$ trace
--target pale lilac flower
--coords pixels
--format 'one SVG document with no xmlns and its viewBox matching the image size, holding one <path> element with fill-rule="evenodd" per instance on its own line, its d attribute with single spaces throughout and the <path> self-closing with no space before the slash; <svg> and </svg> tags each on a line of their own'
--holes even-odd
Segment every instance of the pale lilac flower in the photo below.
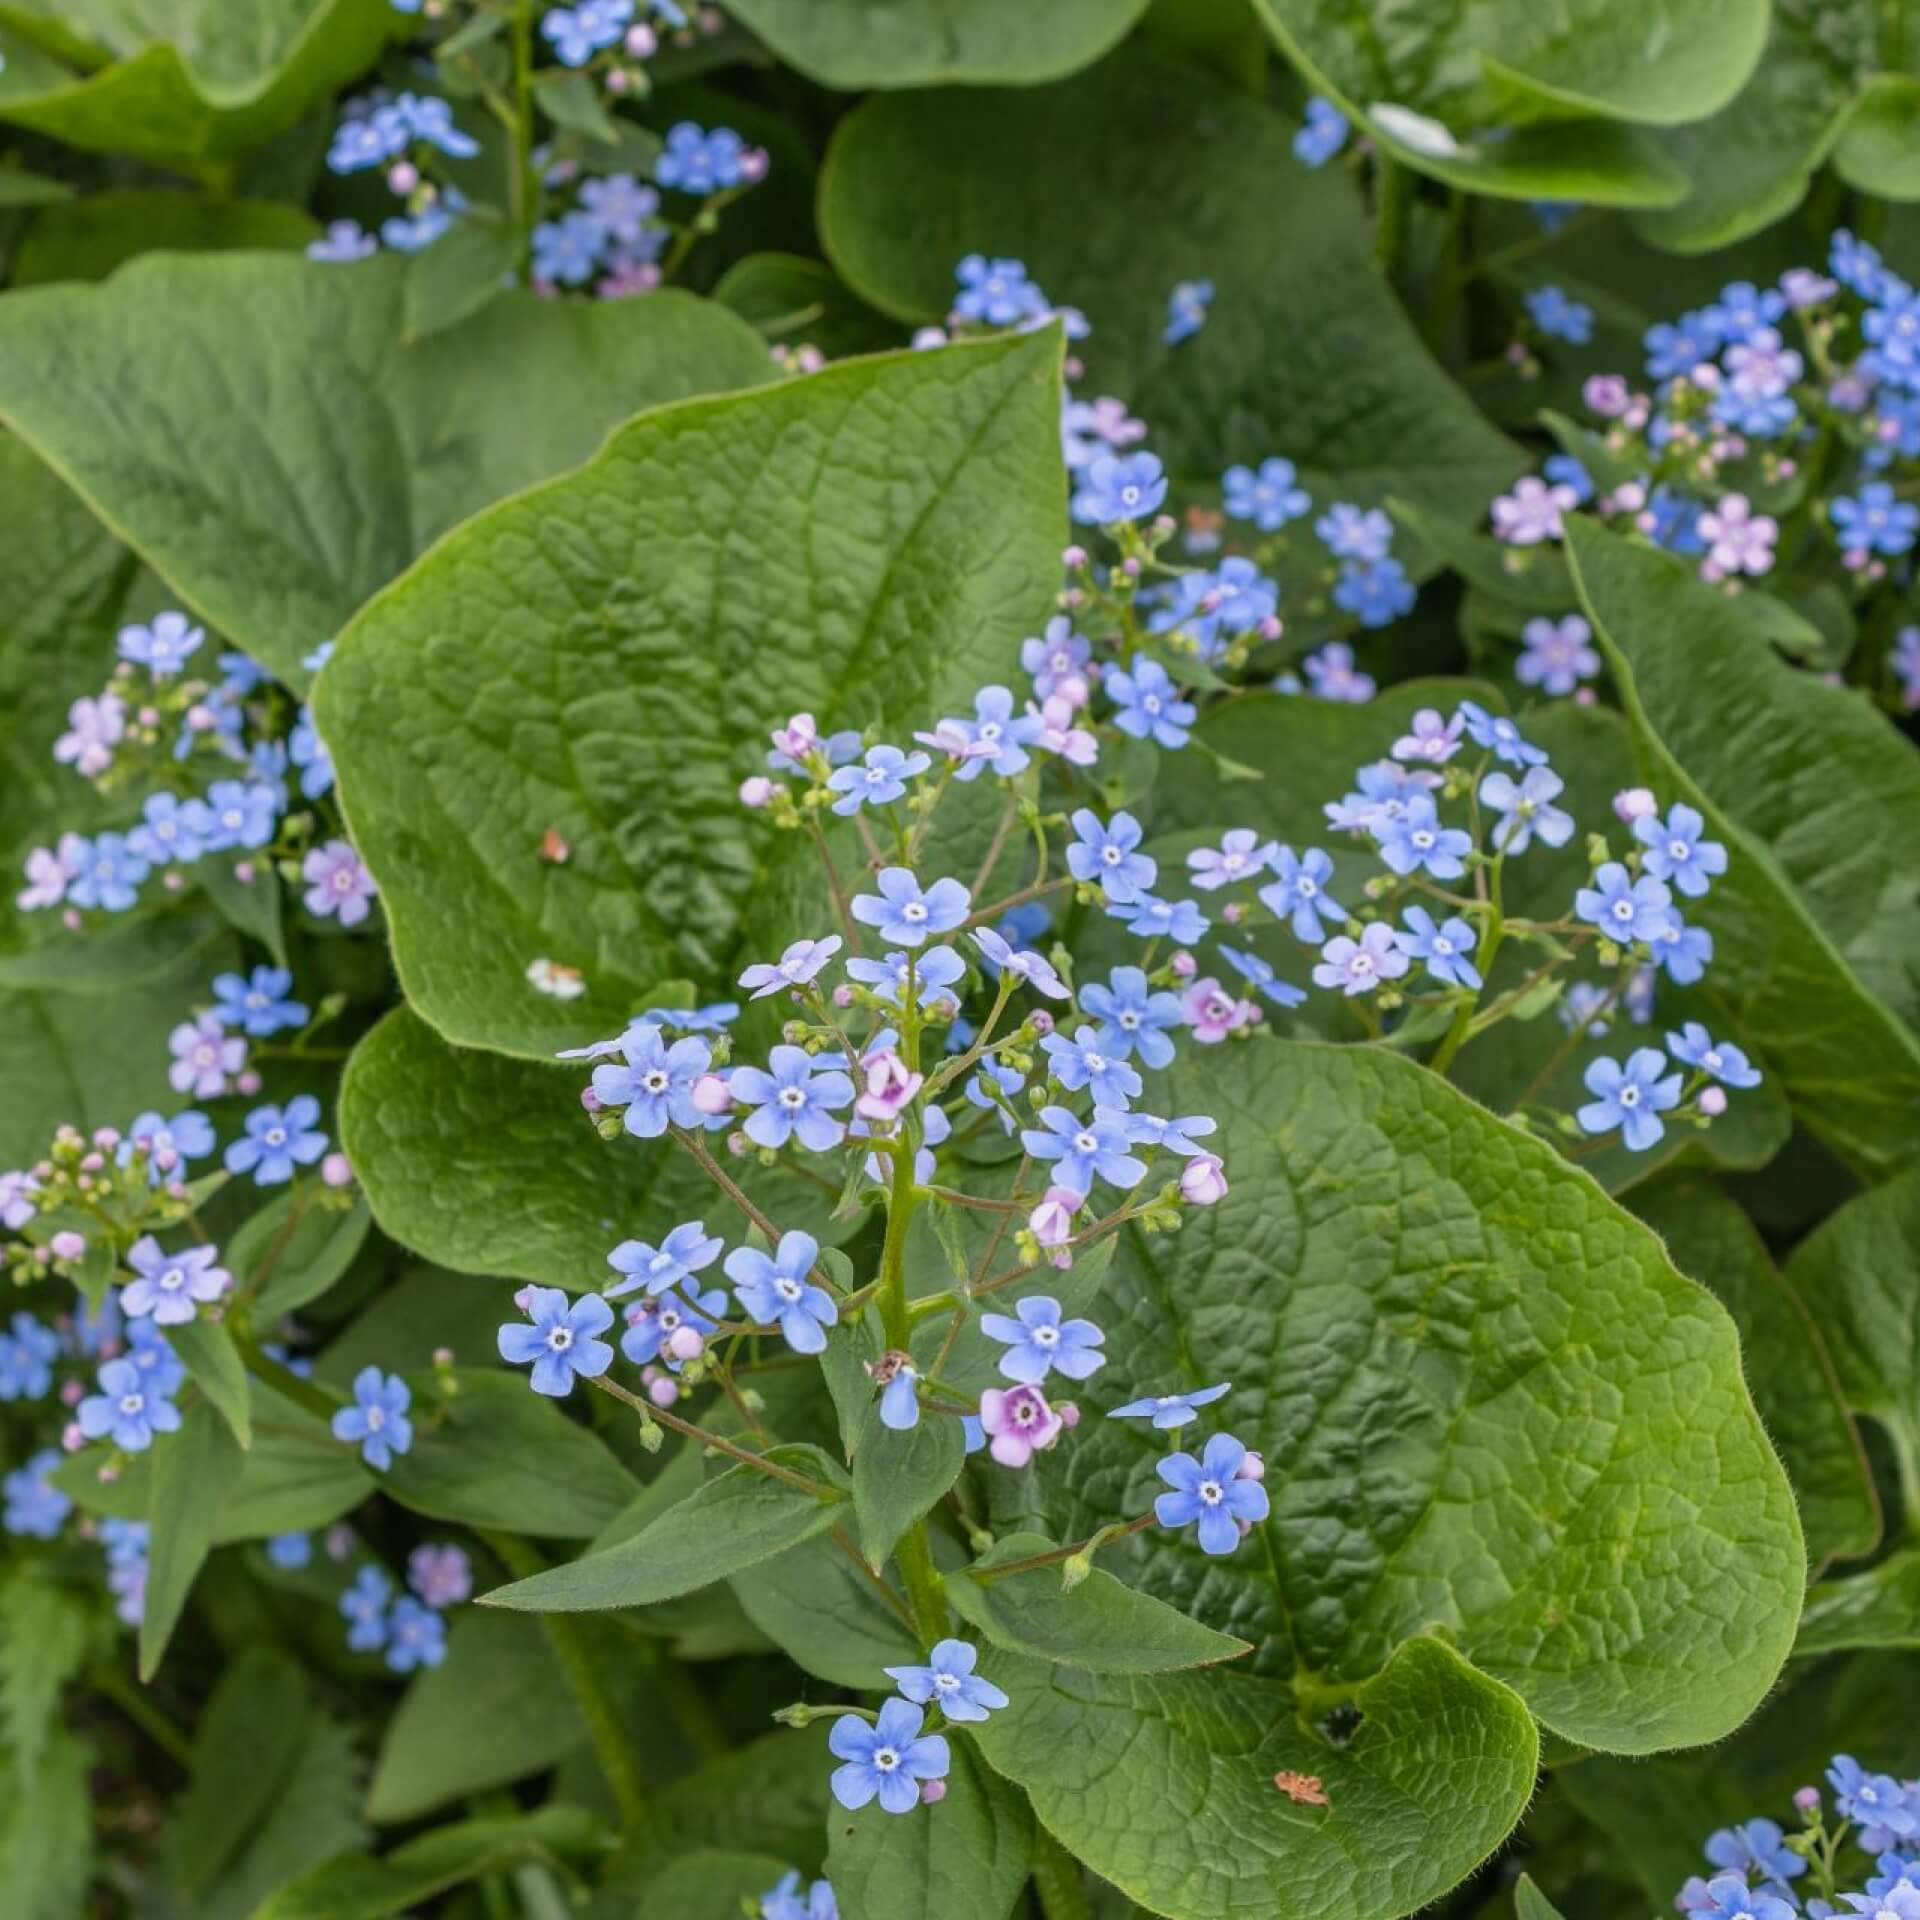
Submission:
<svg viewBox="0 0 1920 1920">
<path fill-rule="evenodd" d="M 1252 877 L 1268 867 L 1278 851 L 1276 843 L 1269 841 L 1262 842 L 1254 829 L 1236 828 L 1225 833 L 1218 848 L 1208 847 L 1194 850 L 1186 856 L 1193 885 L 1209 891 Z"/>
<path fill-rule="evenodd" d="M 1518 681 L 1557 697 L 1572 694 L 1580 683 L 1599 674 L 1601 659 L 1590 643 L 1593 636 L 1588 622 L 1578 614 L 1569 614 L 1557 621 L 1542 616 L 1527 621 L 1522 630 L 1523 651 L 1514 665 Z"/>
<path fill-rule="evenodd" d="M 1383 980 L 1396 978 L 1408 972 L 1409 960 L 1394 944 L 1392 929 L 1381 923 L 1368 924 L 1358 941 L 1343 935 L 1332 938 L 1322 949 L 1322 961 L 1313 968 L 1314 983 L 1328 989 L 1338 988 L 1349 997 L 1374 991 Z"/>
<path fill-rule="evenodd" d="M 993 1460 L 1011 1468 L 1024 1468 L 1036 1452 L 1052 1447 L 1066 1427 L 1062 1416 L 1050 1406 L 1040 1386 L 1028 1384 L 1009 1389 L 989 1388 L 981 1394 L 979 1419 Z"/>
<path fill-rule="evenodd" d="M 1736 493 L 1723 496 L 1714 508 L 1700 515 L 1697 531 L 1708 544 L 1707 563 L 1717 577 L 1744 572 L 1756 576 L 1769 572 L 1774 562 L 1774 544 L 1778 535 L 1778 522 L 1770 516 L 1755 513 L 1745 495 Z"/>
<path fill-rule="evenodd" d="M 1208 977 L 1196 981 L 1188 987 L 1182 997 L 1183 1010 L 1197 1042 L 1210 1045 L 1222 1041 L 1232 1032 L 1248 1024 L 1257 1016 L 1253 1002 L 1237 998 L 1223 988 L 1218 978 Z"/>
<path fill-rule="evenodd" d="M 127 1258 L 137 1277 L 124 1285 L 120 1297 L 121 1310 L 130 1318 L 150 1316 L 160 1326 L 183 1324 L 196 1318 L 196 1305 L 217 1302 L 231 1285 L 231 1275 L 216 1265 L 217 1249 L 210 1244 L 165 1254 L 152 1235 L 144 1235 L 132 1245 Z"/>
<path fill-rule="evenodd" d="M 1523 546 L 1562 538 L 1562 515 L 1579 504 L 1574 490 L 1565 484 L 1550 486 L 1537 476 L 1526 476 L 1516 482 L 1511 493 L 1495 498 L 1491 510 L 1495 536 L 1509 544 Z"/>
<path fill-rule="evenodd" d="M 95 698 L 79 698 L 70 705 L 68 717 L 69 730 L 57 739 L 54 748 L 55 761 L 72 765 L 82 775 L 90 779 L 104 772 L 113 760 L 113 749 L 125 734 L 125 706 L 117 695 L 108 690 Z"/>
<path fill-rule="evenodd" d="M 34 848 L 27 854 L 25 873 L 29 884 L 16 894 L 16 905 L 24 912 L 58 905 L 64 897 L 72 873 L 58 853 L 48 848 Z"/>
<path fill-rule="evenodd" d="M 1413 715 L 1410 731 L 1395 741 L 1391 750 L 1394 759 L 1404 761 L 1422 761 L 1437 765 L 1447 763 L 1459 749 L 1463 720 L 1460 713 L 1446 719 L 1434 708 L 1422 708 Z"/>
<path fill-rule="evenodd" d="M 175 1057 L 169 1069 L 169 1082 L 175 1090 L 200 1098 L 215 1098 L 227 1092 L 230 1081 L 245 1069 L 248 1051 L 247 1041 L 227 1033 L 218 1014 L 209 1011 L 176 1026 L 169 1036 L 169 1049 Z"/>
<path fill-rule="evenodd" d="M 854 1103 L 856 1112 L 866 1119 L 886 1123 L 895 1122 L 924 1084 L 924 1075 L 911 1069 L 895 1049 L 887 1047 L 866 1055 L 860 1064 L 865 1086 Z"/>
<path fill-rule="evenodd" d="M 1205 1207 L 1216 1205 L 1229 1191 L 1221 1158 L 1210 1153 L 1201 1153 L 1188 1160 L 1183 1168 L 1179 1184 L 1182 1197 L 1191 1205 Z"/>
<path fill-rule="evenodd" d="M 337 916 L 343 928 L 358 925 L 368 917 L 370 899 L 379 891 L 357 852 L 346 841 L 335 839 L 307 852 L 302 863 L 302 875 L 309 886 L 303 900 L 309 911 L 321 918 Z"/>
<path fill-rule="evenodd" d="M 739 978 L 739 986 L 752 989 L 751 998 L 759 999 L 786 987 L 803 985 L 813 980 L 844 944 L 839 936 L 831 935 L 821 939 L 800 939 L 789 944 L 778 962 L 751 964 Z"/>
</svg>

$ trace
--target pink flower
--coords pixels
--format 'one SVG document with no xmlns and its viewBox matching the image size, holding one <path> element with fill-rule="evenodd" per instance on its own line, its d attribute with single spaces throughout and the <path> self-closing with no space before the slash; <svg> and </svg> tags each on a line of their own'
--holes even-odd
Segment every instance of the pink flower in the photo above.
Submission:
<svg viewBox="0 0 1920 1920">
<path fill-rule="evenodd" d="M 336 1151 L 325 1155 L 320 1166 L 321 1176 L 324 1184 L 333 1189 L 340 1189 L 350 1185 L 353 1179 L 353 1173 L 350 1161 L 345 1153 Z"/>
<path fill-rule="evenodd" d="M 1066 1425 L 1037 1386 L 1023 1385 L 1008 1389 L 988 1389 L 981 1395 L 980 1420 L 983 1431 L 989 1436 L 989 1451 L 997 1463 L 1013 1468 L 1026 1467 L 1035 1452 L 1052 1446 Z"/>
<path fill-rule="evenodd" d="M 108 690 L 94 699 L 80 698 L 69 706 L 69 731 L 59 737 L 54 746 L 54 759 L 64 764 L 72 764 L 81 775 L 92 778 L 105 771 L 113 760 L 113 747 L 123 738 L 125 729 L 125 707 L 119 697 Z"/>
<path fill-rule="evenodd" d="M 1039 1244 L 1045 1247 L 1059 1246 L 1072 1237 L 1074 1215 L 1083 1202 L 1083 1197 L 1066 1188 L 1050 1187 L 1030 1214 L 1028 1224 Z"/>
<path fill-rule="evenodd" d="M 817 723 L 811 713 L 802 712 L 793 715 L 785 726 L 774 730 L 770 736 L 775 751 L 796 762 L 802 762 L 818 745 Z"/>
<path fill-rule="evenodd" d="M 214 1098 L 226 1093 L 230 1078 L 244 1070 L 248 1048 L 245 1039 L 228 1035 L 217 1015 L 209 1012 L 173 1028 L 168 1045 L 175 1058 L 169 1070 L 169 1082 L 177 1092 L 190 1092 L 195 1098 Z"/>
<path fill-rule="evenodd" d="M 27 856 L 25 872 L 29 885 L 16 895 L 16 904 L 24 912 L 59 904 L 73 875 L 67 861 L 59 854 L 47 848 L 34 848 Z"/>
<path fill-rule="evenodd" d="M 1562 514 L 1578 505 L 1578 497 L 1569 485 L 1550 486 L 1537 476 L 1526 476 L 1517 481 L 1511 493 L 1497 497 L 1490 508 L 1495 536 L 1512 545 L 1529 545 L 1562 538 Z"/>
<path fill-rule="evenodd" d="M 1774 545 L 1778 532 L 1777 522 L 1770 516 L 1754 513 L 1746 496 L 1737 493 L 1724 496 L 1715 508 L 1699 516 L 1698 531 L 1709 543 L 1709 553 L 1702 569 L 1711 579 L 1742 572 L 1757 576 L 1770 570 L 1774 561 Z"/>
<path fill-rule="evenodd" d="M 1659 813 L 1658 801 L 1652 791 L 1642 787 L 1622 790 L 1614 795 L 1612 802 L 1613 811 L 1622 822 L 1630 826 L 1639 819 L 1653 817 Z"/>
<path fill-rule="evenodd" d="M 1583 398 L 1589 410 L 1604 418 L 1616 418 L 1625 413 L 1631 401 L 1631 393 L 1627 381 L 1618 374 L 1596 374 L 1588 378 L 1583 387 Z"/>
<path fill-rule="evenodd" d="M 301 872 L 309 887 L 303 899 L 309 911 L 322 918 L 337 915 L 342 926 L 353 927 L 368 918 L 368 902 L 378 890 L 355 848 L 345 841 L 335 839 L 306 853 Z"/>
<path fill-rule="evenodd" d="M 856 1102 L 856 1111 L 866 1119 L 891 1123 L 912 1099 L 924 1082 L 924 1076 L 910 1069 L 897 1051 L 890 1048 L 866 1056 L 862 1063 L 866 1087 Z"/>
<path fill-rule="evenodd" d="M 1193 1205 L 1205 1207 L 1214 1205 L 1224 1198 L 1229 1190 L 1220 1157 L 1207 1153 L 1201 1153 L 1188 1160 L 1181 1173 L 1180 1188 L 1183 1198 Z"/>
<path fill-rule="evenodd" d="M 1185 991 L 1182 1000 L 1183 1013 L 1197 1040 L 1205 1045 L 1224 1041 L 1229 1033 L 1247 1024 L 1255 1014 L 1251 1003 L 1237 999 L 1223 988 L 1217 978 L 1207 977 L 1198 980 Z"/>
</svg>

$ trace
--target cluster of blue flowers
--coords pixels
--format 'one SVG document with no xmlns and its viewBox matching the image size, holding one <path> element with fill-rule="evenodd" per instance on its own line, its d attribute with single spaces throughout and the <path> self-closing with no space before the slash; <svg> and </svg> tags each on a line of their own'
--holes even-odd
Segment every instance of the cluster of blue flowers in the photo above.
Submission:
<svg viewBox="0 0 1920 1920">
<path fill-rule="evenodd" d="M 1821 1789 L 1808 1784 L 1793 1795 L 1799 1826 L 1791 1833 L 1771 1818 L 1758 1817 L 1712 1833 L 1703 1850 L 1712 1872 L 1690 1877 L 1674 1899 L 1677 1911 L 1704 1920 L 1802 1920 L 1920 1920 L 1920 1783 L 1866 1770 L 1849 1754 L 1834 1757 L 1825 1777 L 1833 1797 L 1831 1818 Z"/>
<path fill-rule="evenodd" d="M 466 1600 L 473 1590 L 470 1560 L 458 1546 L 427 1544 L 414 1549 L 408 1560 L 407 1579 L 412 1592 L 397 1594 L 392 1576 L 381 1566 L 366 1563 L 339 1597 L 338 1608 L 347 1623 L 346 1644 L 351 1652 L 381 1653 L 389 1670 L 402 1674 L 439 1666 L 446 1659 L 446 1610 Z"/>
</svg>

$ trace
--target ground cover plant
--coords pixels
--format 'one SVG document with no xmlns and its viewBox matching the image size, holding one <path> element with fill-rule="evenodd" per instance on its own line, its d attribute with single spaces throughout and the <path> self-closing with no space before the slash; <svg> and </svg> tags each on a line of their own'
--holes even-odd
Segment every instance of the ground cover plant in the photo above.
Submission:
<svg viewBox="0 0 1920 1920">
<path fill-rule="evenodd" d="M 1920 26 L 1903 6 L 1739 0 L 1333 7 L 1310 0 L 738 0 L 723 12 L 652 0 L 29 0 L 0 22 L 0 1266 L 0 1875 L 20 1919 L 1036 1920 L 1920 1916 L 1920 760 Z"/>
</svg>

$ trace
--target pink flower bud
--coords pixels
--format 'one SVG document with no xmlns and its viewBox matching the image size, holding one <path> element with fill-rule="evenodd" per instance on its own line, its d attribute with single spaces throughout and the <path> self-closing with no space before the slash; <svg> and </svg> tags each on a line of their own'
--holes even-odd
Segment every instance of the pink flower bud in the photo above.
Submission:
<svg viewBox="0 0 1920 1920">
<path fill-rule="evenodd" d="M 56 1232 L 51 1238 L 50 1247 L 55 1258 L 70 1261 L 81 1259 L 85 1255 L 87 1243 L 83 1235 L 75 1230 L 68 1229 Z"/>
<path fill-rule="evenodd" d="M 631 78 L 626 70 L 616 67 L 606 73 L 605 84 L 609 93 L 615 95 L 625 94 L 631 84 Z"/>
<path fill-rule="evenodd" d="M 61 1434 L 60 1444 L 63 1451 L 70 1453 L 79 1451 L 86 1441 L 76 1421 L 71 1422 L 64 1427 Z M 108 1469 L 104 1468 L 100 1471 L 102 1479 L 107 1476 Z"/>
<path fill-rule="evenodd" d="M 523 1313 L 530 1311 L 533 1289 L 532 1282 L 517 1289 L 512 1297 L 515 1308 Z"/>
<path fill-rule="evenodd" d="M 1793 1794 L 1793 1804 L 1797 1810 L 1806 1815 L 1817 1813 L 1821 1804 L 1821 1795 L 1817 1788 L 1811 1785 L 1802 1787 Z"/>
<path fill-rule="evenodd" d="M 1260 1481 L 1264 1479 L 1266 1470 L 1264 1456 L 1256 1451 L 1249 1450 L 1245 1454 L 1235 1477 L 1241 1479 L 1253 1481 Z"/>
<path fill-rule="evenodd" d="M 249 1068 L 238 1074 L 235 1082 L 237 1090 L 244 1095 L 251 1096 L 258 1094 L 262 1086 L 261 1076 L 256 1070 Z"/>
<path fill-rule="evenodd" d="M 738 797 L 741 804 L 751 809 L 763 809 L 771 804 L 774 791 L 774 782 L 766 776 L 752 776 L 742 781 L 738 790 Z"/>
<path fill-rule="evenodd" d="M 743 152 L 738 163 L 741 178 L 750 183 L 756 183 L 766 177 L 770 164 L 769 157 L 765 149 L 753 148 Z"/>
<path fill-rule="evenodd" d="M 726 1145 L 729 1155 L 736 1158 L 741 1157 L 750 1151 L 750 1143 L 743 1131 L 735 1130 L 726 1135 Z"/>
<path fill-rule="evenodd" d="M 690 1098 L 695 1109 L 704 1115 L 716 1115 L 727 1112 L 733 1102 L 726 1080 L 717 1074 L 708 1073 L 700 1076 L 692 1088 Z"/>
<path fill-rule="evenodd" d="M 1263 640 L 1274 641 L 1280 639 L 1285 631 L 1283 619 L 1276 615 L 1270 615 L 1263 618 L 1258 624 L 1256 629 Z"/>
<path fill-rule="evenodd" d="M 1170 965 L 1177 978 L 1191 978 L 1197 971 L 1197 962 L 1195 956 L 1188 950 L 1178 949 L 1170 957 Z"/>
<path fill-rule="evenodd" d="M 947 1794 L 947 1784 L 944 1778 L 932 1778 L 921 1781 L 920 1797 L 922 1805 L 931 1806 L 936 1805 L 943 1801 Z"/>
<path fill-rule="evenodd" d="M 1247 909 L 1245 903 L 1231 900 L 1222 908 L 1222 917 L 1229 925 L 1238 925 L 1245 916 Z"/>
<path fill-rule="evenodd" d="M 104 1126 L 95 1130 L 91 1136 L 92 1142 L 96 1147 L 106 1151 L 113 1151 L 121 1142 L 122 1136 L 119 1130 L 110 1126 Z"/>
<path fill-rule="evenodd" d="M 1053 1189 L 1030 1212 L 1028 1226 L 1042 1247 L 1057 1247 L 1073 1236 L 1072 1218 L 1080 1202 L 1080 1196 Z"/>
<path fill-rule="evenodd" d="M 436 1369 L 444 1369 L 452 1367 L 455 1362 L 454 1350 L 447 1346 L 440 1346 L 433 1349 L 432 1362 Z"/>
<path fill-rule="evenodd" d="M 1061 565 L 1069 571 L 1077 571 L 1087 566 L 1090 556 L 1084 547 L 1074 544 L 1066 547 L 1061 553 Z"/>
<path fill-rule="evenodd" d="M 1583 385 L 1583 399 L 1588 409 L 1604 418 L 1616 418 L 1625 413 L 1631 401 L 1631 392 L 1626 380 L 1618 374 L 1597 374 L 1589 377 Z"/>
<path fill-rule="evenodd" d="M 1212 1154 L 1200 1154 L 1187 1161 L 1180 1178 L 1180 1192 L 1189 1204 L 1205 1207 L 1217 1204 L 1229 1191 L 1221 1160 Z"/>
<path fill-rule="evenodd" d="M 590 1114 L 600 1112 L 603 1103 L 590 1084 L 581 1089 L 579 1097 L 580 1103 L 584 1110 Z"/>
<path fill-rule="evenodd" d="M 169 892 L 178 892 L 183 890 L 186 884 L 186 877 L 179 869 L 169 868 L 162 874 L 162 888 Z"/>
<path fill-rule="evenodd" d="M 323 1538 L 323 1548 L 328 1558 L 336 1563 L 346 1560 L 354 1549 L 354 1535 L 351 1527 L 344 1523 L 337 1523 L 328 1528 Z"/>
<path fill-rule="evenodd" d="M 92 1152 L 83 1157 L 80 1163 L 81 1168 L 85 1171 L 90 1173 L 102 1171 L 106 1164 L 104 1156 L 96 1152 Z"/>
<path fill-rule="evenodd" d="M 240 861 L 235 868 L 235 877 L 241 884 L 250 884 L 256 876 L 255 864 L 251 861 Z"/>
<path fill-rule="evenodd" d="M 1727 1096 L 1725 1090 L 1718 1086 L 1710 1086 L 1702 1090 L 1698 1102 L 1700 1110 L 1703 1114 L 1711 1118 L 1717 1118 L 1726 1112 L 1728 1104 Z"/>
<path fill-rule="evenodd" d="M 75 1407 L 85 1395 L 85 1383 L 77 1378 L 63 1383 L 60 1389 L 59 1397 L 62 1404 L 69 1408 Z"/>
<path fill-rule="evenodd" d="M 647 1398 L 655 1406 L 661 1408 L 671 1408 L 680 1396 L 680 1385 L 669 1375 L 661 1374 L 646 1385 Z"/>
<path fill-rule="evenodd" d="M 692 1326 L 682 1325 L 671 1334 L 666 1344 L 667 1350 L 672 1357 L 683 1361 L 695 1359 L 705 1350 L 705 1340 L 702 1334 Z"/>
<path fill-rule="evenodd" d="M 1621 821 L 1629 825 L 1640 819 L 1654 817 L 1659 811 L 1657 799 L 1648 788 L 1631 788 L 1616 793 L 1612 802 L 1614 812 Z"/>
<path fill-rule="evenodd" d="M 639 24 L 630 28 L 625 37 L 625 49 L 632 57 L 643 60 L 651 57 L 658 48 L 657 36 L 652 28 L 644 24 Z"/>
<path fill-rule="evenodd" d="M 1035 1034 L 1043 1036 L 1054 1031 L 1056 1023 L 1053 1015 L 1045 1009 L 1037 1009 L 1028 1017 Z"/>
<path fill-rule="evenodd" d="M 410 162 L 402 160 L 391 167 L 387 175 L 387 183 L 391 191 L 398 195 L 404 196 L 412 194 L 420 183 L 420 175 L 417 168 Z"/>
<path fill-rule="evenodd" d="M 1055 1410 L 1064 1428 L 1071 1430 L 1077 1427 L 1081 1418 L 1081 1412 L 1076 1402 L 1067 1401 L 1059 1404 Z"/>
<path fill-rule="evenodd" d="M 870 1120 L 892 1122 L 924 1084 L 924 1076 L 912 1070 L 895 1050 L 888 1048 L 867 1056 L 862 1063 L 866 1087 L 856 1102 L 856 1112 Z"/>
<path fill-rule="evenodd" d="M 354 1177 L 350 1160 L 344 1152 L 337 1151 L 326 1154 L 321 1163 L 321 1176 L 325 1185 L 334 1189 L 341 1189 L 351 1184 Z"/>
<path fill-rule="evenodd" d="M 1138 556 L 1129 556 L 1121 563 L 1121 571 L 1130 579 L 1137 579 L 1143 570 L 1143 564 Z"/>
<path fill-rule="evenodd" d="M 1587 686 L 1582 686 L 1576 690 L 1574 697 L 1576 706 L 1591 707 L 1596 704 L 1596 696 L 1594 690 Z"/>
</svg>

